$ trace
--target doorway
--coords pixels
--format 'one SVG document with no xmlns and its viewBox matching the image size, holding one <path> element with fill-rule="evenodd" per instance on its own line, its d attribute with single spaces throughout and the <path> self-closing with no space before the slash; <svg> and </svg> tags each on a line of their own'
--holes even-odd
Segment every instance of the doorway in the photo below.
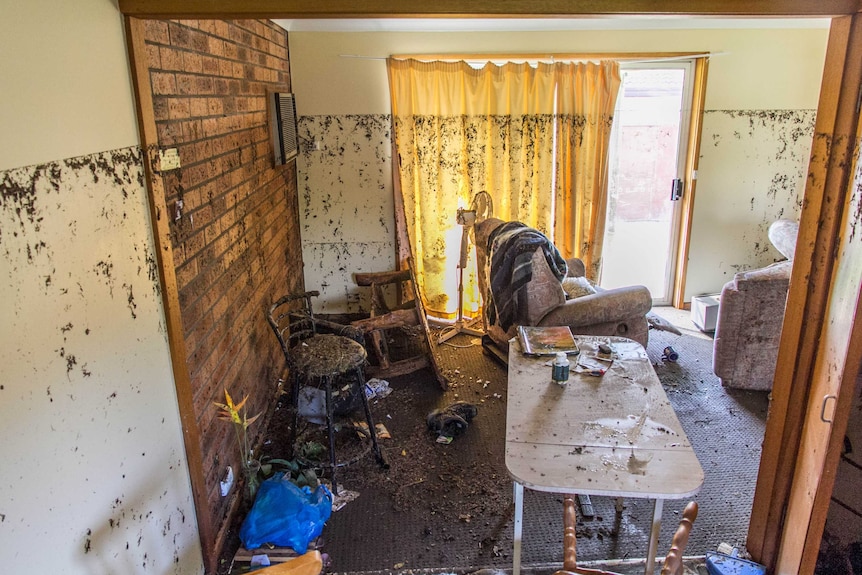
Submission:
<svg viewBox="0 0 862 575">
<path fill-rule="evenodd" d="M 638 284 L 646 286 L 653 296 L 653 304 L 666 305 L 671 303 L 677 258 L 685 169 L 691 112 L 694 60 L 668 62 L 625 63 L 621 65 L 621 86 L 614 117 L 609 157 L 608 202 L 600 283 L 606 289 Z"/>
</svg>

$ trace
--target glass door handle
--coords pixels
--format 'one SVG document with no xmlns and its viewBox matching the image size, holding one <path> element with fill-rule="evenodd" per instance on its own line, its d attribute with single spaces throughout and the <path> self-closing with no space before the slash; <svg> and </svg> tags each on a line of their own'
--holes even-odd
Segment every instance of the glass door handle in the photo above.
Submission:
<svg viewBox="0 0 862 575">
<path fill-rule="evenodd" d="M 684 184 L 681 179 L 677 178 L 672 181 L 672 186 L 670 200 L 673 201 L 677 201 L 681 199 L 683 194 Z"/>
</svg>

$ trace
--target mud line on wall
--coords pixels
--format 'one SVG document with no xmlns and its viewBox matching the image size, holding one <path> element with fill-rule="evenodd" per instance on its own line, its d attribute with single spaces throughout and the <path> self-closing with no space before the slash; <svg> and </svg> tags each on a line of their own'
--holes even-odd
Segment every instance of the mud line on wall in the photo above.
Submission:
<svg viewBox="0 0 862 575">
<path fill-rule="evenodd" d="M 768 240 L 768 228 L 777 219 L 798 219 L 801 210 L 814 132 L 816 110 L 707 110 L 704 114 L 704 141 L 712 144 L 702 149 L 701 164 L 698 176 L 699 186 L 708 191 L 708 186 L 732 186 L 736 188 L 726 201 L 733 202 L 743 198 L 749 192 L 744 208 L 748 215 L 738 214 L 731 223 L 738 228 L 739 255 L 726 254 L 720 265 L 733 273 L 766 265 L 779 258 Z M 717 165 L 736 165 L 741 168 L 733 174 L 710 172 L 712 161 Z M 723 190 L 717 188 L 708 192 L 724 196 Z"/>
<path fill-rule="evenodd" d="M 9 330 L 22 338 L 12 378 L 1 389 L 9 389 L 6 417 L 25 412 L 34 420 L 23 433 L 33 434 L 40 425 L 50 435 L 33 445 L 22 465 L 39 472 L 38 461 L 50 461 L 64 470 L 64 486 L 77 494 L 73 499 L 86 502 L 87 514 L 105 511 L 106 493 L 138 485 L 137 504 L 124 504 L 110 517 L 131 517 L 114 537 L 104 536 L 110 521 L 87 528 L 68 526 L 68 538 L 94 571 L 151 568 L 179 557 L 194 537 L 194 532 L 177 536 L 177 528 L 191 504 L 188 489 L 182 490 L 184 474 L 162 470 L 153 476 L 157 481 L 140 480 L 143 468 L 135 460 L 146 457 L 150 468 L 164 459 L 165 467 L 178 470 L 184 463 L 168 445 L 173 431 L 159 433 L 159 439 L 133 436 L 139 426 L 131 421 L 146 421 L 165 399 L 164 385 L 170 362 L 158 365 L 167 341 L 160 319 L 158 272 L 152 251 L 141 150 L 133 147 L 0 172 L 0 256 L 8 265 L 8 284 L 0 286 L 14 303 Z M 28 498 L 25 510 L 13 503 L 9 511 L 23 527 L 22 516 L 43 514 L 45 501 Z M 52 512 L 74 513 L 77 502 L 65 504 L 45 493 Z M 56 325 L 42 325 L 29 316 L 50 311 Z M 10 450 L 22 442 L 10 425 Z M 81 487 L 95 479 L 101 485 L 97 493 Z M 161 540 L 173 531 L 174 549 L 168 549 Z M 41 381 L 38 392 L 23 374 L 32 372 L 34 381 Z M 122 286 L 125 298 L 114 298 L 114 285 Z M 153 549 L 164 549 L 167 560 L 156 558 Z M 107 464 L 117 462 L 121 472 L 111 473 Z M 122 426 L 129 439 L 110 431 Z M 142 414 L 137 398 L 149 409 Z M 123 483 L 130 468 L 129 484 Z M 118 520 L 110 528 L 121 528 Z"/>
<path fill-rule="evenodd" d="M 110 190 L 119 192 L 120 198 L 105 197 L 99 204 L 99 218 L 106 220 L 109 226 L 122 226 L 129 216 L 125 204 L 131 195 L 139 195 L 144 186 L 142 154 L 138 146 L 77 157 L 0 172 L 0 213 L 6 222 L 12 222 L 15 226 L 10 228 L 8 223 L 0 228 L 0 249 L 10 265 L 10 277 L 16 272 L 23 252 L 27 264 L 41 271 L 42 283 L 46 296 L 68 296 L 70 288 L 64 284 L 67 278 L 56 278 L 55 248 L 46 241 L 45 227 L 56 222 L 45 220 L 72 211 L 65 208 L 77 202 L 76 194 L 86 194 L 93 200 L 96 189 L 89 186 L 109 186 Z M 108 292 L 108 297 L 113 298 L 114 279 L 114 264 L 110 253 L 90 267 L 91 273 L 103 280 Z M 64 346 L 56 350 L 65 367 L 67 379 L 77 367 L 84 378 L 92 375 L 85 362 L 79 362 L 78 357 Z M 144 241 L 145 261 L 154 296 L 160 295 L 155 259 Z M 77 218 L 63 215 L 69 218 L 64 225 L 66 232 L 71 239 L 78 236 Z M 134 318 L 135 304 L 130 285 L 124 284 L 128 297 L 128 304 Z M 74 324 L 67 322 L 59 327 L 65 343 Z M 77 280 L 77 293 L 84 299 L 84 286 Z M 58 250 L 62 252 L 67 248 L 60 237 Z M 130 258 L 133 262 L 138 259 L 134 253 Z M 64 308 L 71 311 L 70 302 Z M 97 231 L 104 225 L 97 223 Z M 84 333 L 90 335 L 89 327 Z"/>
</svg>

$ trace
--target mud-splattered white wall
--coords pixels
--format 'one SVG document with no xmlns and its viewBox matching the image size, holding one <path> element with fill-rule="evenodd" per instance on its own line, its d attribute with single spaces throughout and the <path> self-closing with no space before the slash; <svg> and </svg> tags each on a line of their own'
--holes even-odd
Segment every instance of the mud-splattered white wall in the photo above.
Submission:
<svg viewBox="0 0 862 575">
<path fill-rule="evenodd" d="M 298 179 L 301 231 L 306 288 L 321 291 L 319 310 L 323 312 L 357 312 L 367 297 L 354 285 L 352 273 L 394 270 L 394 216 L 391 169 L 390 116 L 381 114 L 301 116 L 299 120 L 299 135 L 302 145 L 302 152 L 298 160 Z"/>
<path fill-rule="evenodd" d="M 0 469 L 0 556 L 4 572 L 34 571 L 83 575 L 117 573 L 202 573 L 202 559 L 173 380 L 143 176 L 142 155 L 137 140 L 120 14 L 113 3 L 85 0 L 67 8 L 47 1 L 22 4 L 0 26 L 0 49 L 5 85 L 35 96 L 29 100 L 4 89 L 0 96 L 0 109 L 19 118 L 0 133 L 3 148 L 17 152 L 0 160 L 0 375 L 0 434 L 3 438 L 4 462 Z M 69 97 L 69 102 L 95 101 L 92 105 L 45 106 L 47 89 Z M 69 49 L 41 50 L 45 37 L 70 43 Z M 49 141 L 41 127 L 49 125 L 59 141 Z"/>
<path fill-rule="evenodd" d="M 687 291 L 693 295 L 715 292 L 737 272 L 767 265 L 783 258 L 770 243 L 767 236 L 769 225 L 779 218 L 798 219 L 801 209 L 816 114 L 813 110 L 706 110 L 705 114 L 694 218 L 697 233 L 692 234 L 691 253 L 704 255 L 690 258 Z"/>
<path fill-rule="evenodd" d="M 714 24 L 691 22 L 692 29 L 649 30 L 600 30 L 488 32 L 290 32 L 289 37 L 291 61 L 303 147 L 299 162 L 304 251 L 307 287 L 323 291 L 327 311 L 355 311 L 354 289 L 348 273 L 358 270 L 380 271 L 394 265 L 394 231 L 388 131 L 390 106 L 384 58 L 391 54 L 593 52 L 714 52 L 709 68 L 702 151 L 686 282 L 686 301 L 694 294 L 717 292 L 736 270 L 756 268 L 780 256 L 769 246 L 765 228 L 777 217 L 798 218 L 828 33 L 826 24 L 803 21 L 777 24 L 762 21 L 733 29 L 717 29 Z M 369 139 L 369 125 L 380 126 Z M 342 56 L 359 54 L 369 59 Z"/>
</svg>

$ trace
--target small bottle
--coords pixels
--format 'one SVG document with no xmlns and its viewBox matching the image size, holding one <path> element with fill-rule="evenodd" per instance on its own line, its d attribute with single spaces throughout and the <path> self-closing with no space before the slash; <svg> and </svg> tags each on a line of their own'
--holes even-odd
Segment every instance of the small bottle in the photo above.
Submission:
<svg viewBox="0 0 862 575">
<path fill-rule="evenodd" d="M 552 381 L 562 386 L 567 384 L 569 377 L 569 361 L 565 352 L 557 352 L 552 365 Z"/>
</svg>

